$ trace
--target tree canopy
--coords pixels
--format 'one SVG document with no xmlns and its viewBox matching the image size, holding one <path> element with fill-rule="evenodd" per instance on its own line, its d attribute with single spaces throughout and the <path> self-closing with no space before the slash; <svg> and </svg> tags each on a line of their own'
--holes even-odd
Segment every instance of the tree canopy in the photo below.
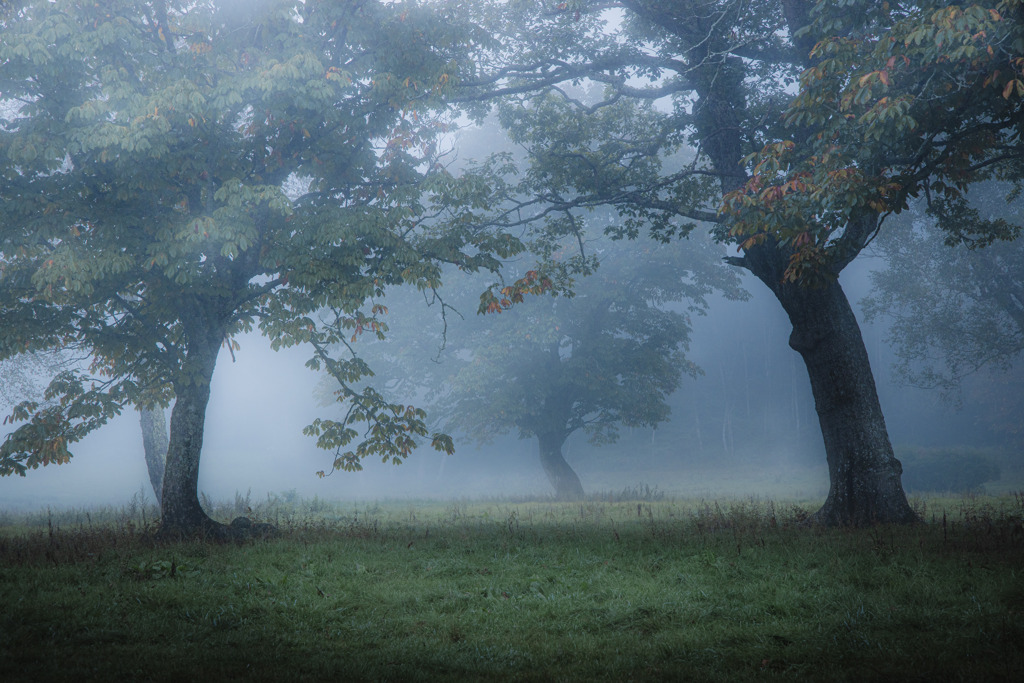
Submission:
<svg viewBox="0 0 1024 683">
<path fill-rule="evenodd" d="M 622 214 L 621 233 L 629 237 L 646 228 L 665 239 L 689 232 L 698 219 L 716 223 L 715 235 L 739 251 L 728 262 L 751 272 L 773 292 L 794 325 L 790 343 L 806 364 L 825 441 L 831 481 L 830 495 L 815 519 L 832 525 L 912 521 L 915 516 L 906 502 L 859 327 L 837 277 L 911 197 L 928 194 L 955 239 L 983 242 L 1015 236 L 1007 225 L 987 225 L 978 233 L 956 234 L 956 216 L 964 210 L 963 189 L 994 174 L 1013 175 L 1021 162 L 1021 8 L 1020 0 L 996 0 L 967 8 L 940 2 L 698 0 L 668 3 L 651 0 L 628 0 L 612 5 L 587 0 L 562 3 L 477 3 L 476 18 L 497 38 L 480 46 L 476 72 L 458 96 L 470 101 L 502 98 L 502 118 L 515 140 L 529 149 L 532 198 L 520 207 L 539 220 L 565 208 L 612 204 Z M 601 95 L 597 101 L 577 97 L 573 90 L 589 85 Z"/>
<path fill-rule="evenodd" d="M 800 34 L 820 37 L 809 54 L 809 67 L 800 74 L 800 93 L 784 111 L 785 133 L 746 159 L 754 166 L 747 185 L 726 197 L 724 204 L 738 216 L 731 231 L 750 245 L 771 235 L 781 243 L 795 244 L 785 277 L 834 277 L 878 232 L 887 216 L 905 211 L 913 199 L 922 196 L 949 244 L 966 243 L 976 247 L 1019 236 L 1020 226 L 1004 219 L 979 220 L 965 193 L 971 185 L 993 178 L 1020 183 L 1024 152 L 1024 31 L 1020 19 L 1024 4 L 1015 0 L 963 6 L 939 2 L 889 3 L 850 3 L 857 11 L 818 2 L 811 13 L 814 21 Z"/>
<path fill-rule="evenodd" d="M 95 358 L 91 368 L 63 372 L 49 387 L 46 404 L 23 403 L 13 416 L 31 420 L 0 445 L 0 472 L 12 473 L 70 457 L 69 445 L 128 405 L 174 404 L 163 504 L 165 524 L 188 529 L 208 523 L 194 495 L 209 384 L 220 348 L 256 324 L 274 345 L 309 344 L 311 367 L 328 369 L 347 407 L 342 420 L 316 420 L 308 430 L 344 464 L 372 454 L 400 461 L 427 431 L 422 411 L 358 384 L 370 368 L 350 352 L 354 338 L 385 331 L 379 299 L 389 285 L 438 286 L 443 262 L 468 271 L 493 267 L 524 246 L 519 237 L 532 230 L 541 255 L 554 255 L 561 240 L 579 235 L 579 212 L 608 204 L 619 211 L 611 233 L 630 238 L 645 230 L 663 241 L 686 235 L 704 221 L 737 252 L 728 262 L 753 274 L 776 296 L 794 326 L 789 343 L 805 361 L 825 442 L 832 488 L 816 519 L 832 525 L 911 521 L 860 330 L 837 276 L 914 197 L 923 197 L 950 241 L 981 245 L 1018 235 L 1010 221 L 970 221 L 969 185 L 995 177 L 1018 183 L 1024 151 L 1024 1 L 988 0 L 966 6 L 939 1 L 721 0 L 525 1 L 375 2 L 268 0 L 247 4 L 158 0 L 83 4 L 61 0 L 4 7 L 0 63 L 0 308 L 0 358 L 50 348 L 83 348 Z M 525 164 L 502 152 L 455 179 L 439 145 L 453 101 L 480 117 L 497 101 L 499 118 L 529 157 Z M 560 284 L 558 276 L 593 266 L 584 258 L 562 268 L 529 270 L 514 284 L 483 296 L 484 310 Z M 351 449 L 359 421 L 368 423 L 363 442 Z"/>
<path fill-rule="evenodd" d="M 371 453 L 402 460 L 425 428 L 422 410 L 351 388 L 369 369 L 355 356 L 330 356 L 327 348 L 378 328 L 376 300 L 388 285 L 437 286 L 442 261 L 469 270 L 492 267 L 519 247 L 516 238 L 473 229 L 463 217 L 436 141 L 447 125 L 442 109 L 466 35 L 457 18 L 414 3 L 273 1 L 249 4 L 175 1 L 84 3 L 24 2 L 5 16 L 0 53 L 0 90 L 5 112 L 0 122 L 0 358 L 47 348 L 84 348 L 93 358 L 92 365 L 61 373 L 46 391 L 46 402 L 20 404 L 12 417 L 29 420 L 0 446 L 0 471 L 9 474 L 70 458 L 69 446 L 128 405 L 174 404 L 163 499 L 163 525 L 184 530 L 210 525 L 195 494 L 205 412 L 216 358 L 237 333 L 258 326 L 274 347 L 309 344 L 312 367 L 327 366 L 349 408 L 345 419 L 313 423 L 321 446 L 341 450 L 359 437 L 353 423 L 367 422 L 362 443 L 346 452 L 355 459 Z M 479 200 L 476 189 L 462 191 L 466 203 Z M 448 450 L 451 441 L 438 434 L 434 446 Z M 442 206 L 432 200 L 442 190 L 449 197 Z"/>
</svg>

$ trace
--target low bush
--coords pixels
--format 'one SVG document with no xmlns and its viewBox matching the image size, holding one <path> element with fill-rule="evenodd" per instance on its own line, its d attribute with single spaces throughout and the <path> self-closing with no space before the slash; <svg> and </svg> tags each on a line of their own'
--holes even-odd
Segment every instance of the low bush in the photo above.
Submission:
<svg viewBox="0 0 1024 683">
<path fill-rule="evenodd" d="M 982 449 L 963 447 L 928 448 L 912 446 L 904 446 L 896 448 L 896 453 L 903 466 L 903 485 L 907 491 L 948 491 L 961 493 L 978 490 L 985 482 L 998 480 L 1002 473 L 991 452 Z"/>
</svg>

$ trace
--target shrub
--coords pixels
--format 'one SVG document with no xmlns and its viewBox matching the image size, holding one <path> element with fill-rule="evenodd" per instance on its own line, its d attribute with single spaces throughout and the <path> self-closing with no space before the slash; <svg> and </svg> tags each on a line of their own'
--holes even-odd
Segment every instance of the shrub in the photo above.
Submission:
<svg viewBox="0 0 1024 683">
<path fill-rule="evenodd" d="M 951 447 L 929 448 L 910 446 L 903 446 L 896 449 L 897 455 L 903 466 L 902 482 L 907 491 L 941 491 L 964 492 L 975 490 L 988 481 L 998 480 L 1001 475 L 1000 468 L 989 452 L 980 449 L 964 447 Z"/>
</svg>

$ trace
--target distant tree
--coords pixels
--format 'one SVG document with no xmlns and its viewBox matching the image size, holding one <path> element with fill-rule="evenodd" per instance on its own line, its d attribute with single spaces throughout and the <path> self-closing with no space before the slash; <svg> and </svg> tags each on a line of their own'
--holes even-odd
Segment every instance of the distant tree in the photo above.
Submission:
<svg viewBox="0 0 1024 683">
<path fill-rule="evenodd" d="M 1024 395 L 1019 390 L 1019 376 L 1024 355 L 1024 241 L 999 241 L 980 248 L 944 244 L 945 233 L 931 216 L 920 213 L 910 218 L 914 225 L 881 237 L 874 247 L 885 265 L 872 273 L 873 292 L 863 301 L 866 318 L 890 324 L 888 340 L 897 353 L 896 377 L 914 386 L 938 389 L 947 400 L 959 405 L 966 396 L 991 424 L 1003 432 L 1020 432 L 1020 411 L 1024 409 Z M 987 184 L 971 191 L 973 209 L 962 218 L 975 223 L 1013 220 L 1024 211 L 1024 201 L 1018 198 L 1008 204 L 1004 197 L 1009 187 Z"/>
<path fill-rule="evenodd" d="M 574 297 L 530 297 L 517 302 L 514 286 L 497 290 L 497 300 L 485 299 L 492 315 L 465 321 L 450 311 L 443 341 L 439 323 L 409 326 L 406 316 L 400 316 L 386 341 L 373 353 L 388 361 L 374 364 L 387 371 L 379 378 L 411 391 L 410 380 L 426 395 L 430 414 L 441 420 L 444 432 L 482 444 L 507 433 L 537 440 L 542 467 L 558 499 L 576 499 L 584 495 L 584 486 L 561 452 L 567 437 L 582 429 L 595 445 L 617 441 L 620 427 L 654 426 L 670 418 L 666 399 L 678 388 L 683 374 L 695 376 L 699 369 L 685 357 L 690 330 L 690 314 L 703 314 L 710 293 L 723 290 L 730 296 L 742 296 L 737 277 L 717 266 L 720 250 L 707 239 L 666 245 L 647 240 L 642 248 L 606 238 L 590 241 L 583 237 L 580 243 L 599 263 L 595 272 L 574 282 Z M 463 309 L 480 288 L 470 286 L 460 294 L 449 292 L 445 305 Z M 520 280 L 532 281 L 544 275 L 525 272 Z M 437 332 L 424 341 L 424 326 Z M 572 254 L 573 247 L 566 247 L 559 255 Z"/>
<path fill-rule="evenodd" d="M 954 397 L 962 379 L 987 366 L 1005 366 L 1019 358 L 1024 350 L 1024 241 L 999 242 L 983 248 L 950 247 L 943 243 L 943 233 L 933 220 L 923 216 L 914 221 L 914 226 L 878 240 L 876 251 L 884 260 L 884 267 L 872 273 L 873 290 L 863 303 L 868 319 L 888 319 L 892 325 L 889 338 L 899 358 L 898 375 L 915 385 L 940 389 Z M 1017 213 L 1024 209 L 1024 202 L 1018 201 Z"/>
<path fill-rule="evenodd" d="M 59 372 L 65 363 L 58 353 L 26 353 L 15 358 L 0 361 L 0 406 L 7 410 L 27 399 L 41 397 L 48 378 Z"/>
<path fill-rule="evenodd" d="M 142 433 L 143 451 L 151 484 L 158 503 L 162 502 L 163 481 L 166 465 L 166 460 L 169 444 L 169 438 L 165 410 L 161 407 L 156 406 L 149 408 L 144 408 L 139 411 L 140 427 Z"/>
<path fill-rule="evenodd" d="M 801 354 L 808 373 L 824 439 L 831 480 L 828 498 L 814 518 L 824 524 L 855 525 L 916 520 L 903 490 L 858 322 L 837 278 L 877 234 L 891 213 L 903 209 L 911 197 L 929 193 L 950 217 L 962 209 L 959 192 L 969 184 L 1003 172 L 1024 154 L 1021 141 L 1024 49 L 1021 0 L 996 0 L 970 7 L 940 2 L 692 0 L 679 2 L 578 0 L 570 2 L 475 3 L 478 18 L 496 38 L 479 46 L 477 75 L 458 96 L 471 103 L 504 97 L 501 117 L 514 139 L 531 151 L 522 183 L 532 198 L 519 209 L 543 219 L 549 211 L 608 204 L 621 210 L 620 233 L 631 236 L 646 228 L 663 237 L 687 234 L 698 220 L 717 223 L 716 236 L 739 251 L 728 262 L 751 272 L 773 293 L 792 321 L 791 347 Z M 568 86 L 586 82 L 606 88 L 598 103 L 576 97 Z M 988 241 L 1013 232 L 957 233 L 955 219 L 942 223 L 957 239 Z M 674 154 L 687 147 L 697 152 L 690 163 L 674 163 Z"/>
<path fill-rule="evenodd" d="M 66 354 L 54 351 L 22 354 L 0 362 L 0 409 L 6 413 L 15 406 L 25 401 L 39 402 L 43 397 L 45 386 L 54 375 L 73 366 L 76 362 Z M 162 495 L 162 485 L 168 442 L 166 416 L 162 407 L 140 408 L 140 424 L 143 440 L 144 455 L 151 484 L 158 504 Z"/>
<path fill-rule="evenodd" d="M 94 359 L 90 368 L 62 371 L 49 386 L 45 403 L 22 402 L 12 416 L 27 421 L 0 445 L 0 475 L 68 461 L 71 445 L 131 404 L 144 409 L 173 403 L 160 518 L 164 531 L 225 533 L 199 506 L 197 483 L 210 385 L 219 351 L 256 324 L 274 348 L 306 343 L 312 351 L 309 365 L 328 369 L 349 409 L 344 420 L 316 420 L 309 429 L 321 445 L 349 462 L 373 453 L 400 462 L 427 432 L 421 409 L 387 401 L 371 389 L 352 389 L 369 368 L 356 356 L 330 356 L 328 347 L 377 328 L 377 301 L 386 287 L 404 282 L 426 289 L 437 285 L 442 261 L 469 270 L 494 267 L 518 247 L 516 238 L 473 229 L 460 202 L 480 204 L 491 192 L 484 185 L 461 189 L 440 163 L 436 137 L 446 129 L 441 98 L 451 85 L 465 44 L 458 17 L 413 3 L 268 0 L 252 4 L 164 0 L 91 3 L 31 0 L 5 8 L 0 54 L 0 230 L 0 359 L 51 348 L 81 350 Z M 357 436 L 353 423 L 368 422 L 367 436 L 355 449 L 345 450 Z M 434 447 L 449 450 L 451 440 L 435 434 Z M 442 189 L 449 197 L 443 205 L 432 200 Z M 430 230 L 420 223 L 426 213 L 433 215 Z"/>
</svg>

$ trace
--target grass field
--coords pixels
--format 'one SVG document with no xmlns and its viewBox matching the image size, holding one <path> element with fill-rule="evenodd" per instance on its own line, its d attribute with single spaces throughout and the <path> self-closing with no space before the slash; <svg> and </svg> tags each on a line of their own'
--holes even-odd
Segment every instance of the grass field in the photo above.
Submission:
<svg viewBox="0 0 1024 683">
<path fill-rule="evenodd" d="M 801 525 L 812 505 L 750 499 L 714 501 L 672 499 L 639 489 L 575 504 L 520 501 L 401 502 L 349 505 L 275 498 L 253 508 L 251 514 L 280 527 L 277 536 L 235 543 L 154 543 L 147 532 L 155 511 L 136 505 L 120 510 L 64 511 L 0 517 L 0 681 L 363 680 L 499 680 L 922 680 L 1021 681 L 1024 672 L 1024 497 L 913 499 L 926 524 L 910 528 L 828 530 Z M 236 512 L 229 504 L 219 511 L 226 520 Z"/>
</svg>

